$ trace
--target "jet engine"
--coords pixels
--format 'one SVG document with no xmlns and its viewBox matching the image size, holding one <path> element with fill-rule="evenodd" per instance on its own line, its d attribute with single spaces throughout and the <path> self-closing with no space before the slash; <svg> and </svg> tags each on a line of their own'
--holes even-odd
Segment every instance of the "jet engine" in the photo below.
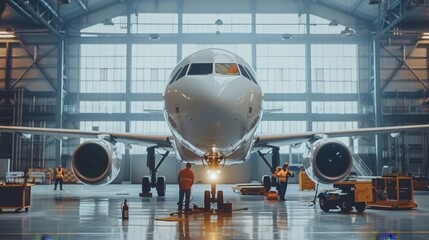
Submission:
<svg viewBox="0 0 429 240">
<path fill-rule="evenodd" d="M 347 177 L 352 167 L 352 161 L 353 161 L 351 152 L 346 145 L 339 141 L 334 139 L 319 139 L 311 145 L 309 149 L 303 154 L 303 165 L 308 176 L 315 182 L 326 184 L 330 184 L 337 181 L 340 181 Z"/>
<path fill-rule="evenodd" d="M 86 141 L 79 145 L 75 150 L 71 158 L 72 168 L 77 178 L 85 184 L 96 185 L 109 184 L 116 178 L 120 170 L 122 158 L 121 154 L 117 153 L 116 147 L 108 141 L 100 139 L 95 139 Z"/>
</svg>

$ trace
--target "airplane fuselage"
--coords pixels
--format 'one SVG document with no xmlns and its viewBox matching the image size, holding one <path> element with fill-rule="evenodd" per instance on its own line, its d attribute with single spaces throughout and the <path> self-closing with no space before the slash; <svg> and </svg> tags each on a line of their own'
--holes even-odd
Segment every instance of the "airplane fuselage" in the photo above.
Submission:
<svg viewBox="0 0 429 240">
<path fill-rule="evenodd" d="M 178 159 L 196 164 L 201 163 L 202 157 L 212 152 L 220 153 L 225 159 L 225 165 L 240 163 L 247 159 L 251 151 L 254 141 L 254 134 L 262 116 L 262 93 L 256 79 L 256 75 L 251 67 L 242 58 L 228 51 L 217 49 L 206 49 L 197 52 L 183 59 L 173 70 L 168 84 L 165 91 L 165 117 L 174 137 L 172 144 L 175 148 Z"/>
</svg>

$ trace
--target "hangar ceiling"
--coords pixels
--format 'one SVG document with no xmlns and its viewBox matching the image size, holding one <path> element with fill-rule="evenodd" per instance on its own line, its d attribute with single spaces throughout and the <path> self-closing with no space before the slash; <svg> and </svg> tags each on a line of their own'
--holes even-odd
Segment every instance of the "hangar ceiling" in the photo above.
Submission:
<svg viewBox="0 0 429 240">
<path fill-rule="evenodd" d="M 81 20 L 109 9 L 119 9 L 128 3 L 138 3 L 143 1 L 135 0 L 26 0 L 5 0 L 0 7 L 1 19 L 0 28 L 11 26 L 17 31 L 27 31 L 34 30 L 35 28 L 48 30 L 57 34 L 58 24 L 71 24 L 83 21 Z M 429 21 L 429 3 L 422 0 L 384 0 L 380 1 L 372 0 L 357 0 L 353 1 L 333 0 L 314 0 L 310 1 L 304 1 L 313 7 L 319 6 L 331 9 L 343 14 L 348 15 L 374 26 L 374 30 L 378 32 L 387 33 L 394 27 L 409 27 L 419 31 L 425 31 Z M 156 7 L 163 5 L 170 4 L 176 6 L 187 4 L 192 5 L 195 0 L 184 0 L 180 1 L 170 0 L 154 0 L 152 1 L 144 1 L 154 3 Z M 257 2 L 254 0 L 241 0 L 236 3 L 247 3 Z M 219 11 L 223 9 L 207 8 L 207 11 Z M 291 3 L 300 4 L 300 1 L 293 0 L 289 0 Z M 379 4 L 370 4 L 370 2 L 382 2 Z M 178 11 L 178 9 L 170 8 L 170 11 Z"/>
</svg>

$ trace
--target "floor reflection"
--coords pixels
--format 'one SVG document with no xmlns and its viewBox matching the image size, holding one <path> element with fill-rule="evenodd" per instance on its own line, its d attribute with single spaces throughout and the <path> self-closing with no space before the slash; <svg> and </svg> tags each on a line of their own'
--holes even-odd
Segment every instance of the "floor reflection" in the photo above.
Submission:
<svg viewBox="0 0 429 240">
<path fill-rule="evenodd" d="M 183 240 L 190 240 L 191 238 L 189 230 L 189 219 L 187 218 L 182 219 L 184 220 L 179 220 L 177 226 L 177 235 L 178 239 Z"/>
<path fill-rule="evenodd" d="M 51 186 L 37 186 L 32 189 L 32 205 L 29 211 L 17 213 L 6 211 L 0 214 L 0 239 L 16 240 L 21 239 L 40 239 L 45 236 L 55 239 L 68 239 L 91 240 L 96 239 L 111 240 L 124 239 L 128 240 L 145 239 L 279 239 L 374 239 L 394 237 L 398 239 L 429 239 L 429 231 L 427 227 L 427 221 L 429 214 L 429 192 L 417 194 L 415 200 L 419 205 L 417 209 L 397 211 L 393 210 L 368 209 L 362 214 L 357 213 L 343 214 L 338 211 L 323 212 L 318 205 L 312 207 L 308 204 L 313 198 L 314 192 L 300 192 L 292 184 L 288 190 L 288 201 L 284 202 L 265 200 L 263 196 L 249 196 L 233 193 L 229 186 L 220 185 L 224 193 L 224 198 L 232 203 L 235 210 L 244 207 L 249 209 L 228 213 L 202 213 L 180 216 L 180 218 L 167 221 L 156 220 L 170 217 L 170 213 L 177 210 L 178 191 L 169 191 L 165 197 L 139 198 L 140 185 L 110 185 L 96 188 L 78 185 L 67 185 L 66 191 L 53 191 Z M 199 185 L 193 191 L 193 204 L 203 205 L 203 193 L 207 186 Z M 122 220 L 120 207 L 125 197 L 116 193 L 126 193 L 129 206 L 129 220 Z"/>
</svg>

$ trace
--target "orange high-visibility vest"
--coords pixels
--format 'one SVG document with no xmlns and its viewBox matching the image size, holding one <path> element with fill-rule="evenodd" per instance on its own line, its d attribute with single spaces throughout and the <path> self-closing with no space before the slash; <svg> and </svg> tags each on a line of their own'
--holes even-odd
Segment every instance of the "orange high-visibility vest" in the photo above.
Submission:
<svg viewBox="0 0 429 240">
<path fill-rule="evenodd" d="M 61 168 L 62 169 L 57 168 L 56 171 L 56 178 L 63 178 L 64 177 L 63 174 L 63 169 Z"/>
<path fill-rule="evenodd" d="M 194 181 L 194 175 L 193 171 L 188 168 L 185 168 L 181 170 L 178 175 L 179 187 L 182 189 L 191 189 Z"/>
<path fill-rule="evenodd" d="M 288 177 L 288 176 L 292 176 L 294 174 L 288 169 L 285 170 L 281 169 L 277 174 L 277 175 L 279 178 L 279 182 L 286 182 Z"/>
</svg>

